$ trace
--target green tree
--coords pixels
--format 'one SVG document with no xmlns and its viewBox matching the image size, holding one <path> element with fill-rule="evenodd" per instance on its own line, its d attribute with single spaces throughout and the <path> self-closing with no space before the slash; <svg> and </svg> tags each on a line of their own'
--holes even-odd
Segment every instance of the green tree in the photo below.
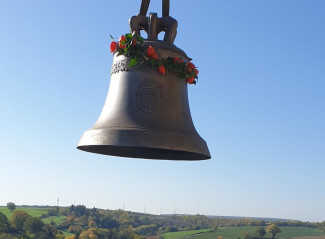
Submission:
<svg viewBox="0 0 325 239">
<path fill-rule="evenodd" d="M 264 227 L 257 227 L 255 233 L 256 237 L 258 238 L 262 238 L 266 235 L 266 231 Z"/>
<path fill-rule="evenodd" d="M 69 226 L 68 230 L 70 233 L 74 233 L 79 235 L 82 231 L 82 228 L 78 225 L 72 225 L 70 226 Z"/>
<path fill-rule="evenodd" d="M 116 228 L 120 225 L 119 224 L 115 219 L 108 215 L 105 216 L 100 219 L 100 222 L 104 228 L 111 229 Z"/>
<path fill-rule="evenodd" d="M 249 239 L 250 235 L 249 232 L 245 231 L 242 233 L 242 234 L 244 238 L 245 239 Z"/>
<path fill-rule="evenodd" d="M 156 224 L 152 224 L 150 225 L 143 225 L 135 229 L 138 234 L 143 235 L 150 235 L 157 234 L 157 233 L 159 229 L 159 228 Z"/>
<path fill-rule="evenodd" d="M 12 211 L 16 209 L 16 205 L 12 202 L 8 202 L 7 204 L 7 208 Z"/>
<path fill-rule="evenodd" d="M 128 212 L 126 212 L 122 213 L 119 217 L 119 220 L 118 220 L 120 224 L 124 224 L 125 225 L 129 223 L 129 217 Z"/>
<path fill-rule="evenodd" d="M 0 213 L 0 234 L 3 233 L 5 233 L 9 231 L 10 225 L 7 217 L 1 212 Z"/>
<path fill-rule="evenodd" d="M 267 226 L 266 231 L 272 234 L 272 239 L 274 239 L 276 235 L 276 234 L 281 233 L 281 232 L 280 228 L 276 225 L 274 224 L 270 224 L 272 225 Z"/>
<path fill-rule="evenodd" d="M 75 206 L 72 204 L 69 208 L 70 212 L 73 212 L 75 210 Z"/>
<path fill-rule="evenodd" d="M 82 216 L 86 214 L 87 213 L 87 209 L 86 206 L 82 205 L 79 205 L 75 206 L 75 207 L 74 211 L 77 216 Z"/>
<path fill-rule="evenodd" d="M 27 221 L 31 216 L 24 211 L 22 210 L 15 210 L 12 215 L 10 221 L 13 228 L 18 231 L 22 231 L 24 228 L 24 226 Z"/>
<path fill-rule="evenodd" d="M 4 233 L 5 234 L 0 234 L 0 239 L 16 239 L 18 238 L 13 235 Z"/>
<path fill-rule="evenodd" d="M 71 236 L 65 237 L 65 239 L 75 239 L 77 238 L 73 235 Z"/>
<path fill-rule="evenodd" d="M 63 233 L 60 231 L 54 226 L 49 224 L 45 224 L 42 229 L 42 233 L 37 236 L 37 239 L 59 239 L 64 238 Z"/>
<path fill-rule="evenodd" d="M 31 233 L 37 233 L 42 231 L 44 225 L 40 218 L 34 217 L 29 217 L 24 224 L 24 228 L 26 232 Z"/>
<path fill-rule="evenodd" d="M 97 229 L 95 228 L 91 228 L 86 231 L 84 231 L 79 235 L 79 239 L 104 239 L 104 235 Z"/>
<path fill-rule="evenodd" d="M 218 231 L 218 224 L 215 224 L 212 229 L 214 232 Z"/>
<path fill-rule="evenodd" d="M 323 231 L 325 234 L 325 221 L 323 221 L 319 226 L 319 230 Z"/>
<path fill-rule="evenodd" d="M 59 215 L 59 207 L 56 206 L 48 210 L 47 214 L 50 218 L 50 216 L 55 216 Z"/>
</svg>

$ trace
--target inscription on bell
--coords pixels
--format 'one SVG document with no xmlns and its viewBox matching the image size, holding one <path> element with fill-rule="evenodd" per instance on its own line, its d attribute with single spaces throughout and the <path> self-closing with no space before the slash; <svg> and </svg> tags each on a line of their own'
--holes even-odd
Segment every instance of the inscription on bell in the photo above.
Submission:
<svg viewBox="0 0 325 239">
<path fill-rule="evenodd" d="M 157 110 L 159 106 L 162 95 L 162 88 L 160 85 L 156 84 L 146 84 L 141 86 L 138 90 L 137 94 L 138 98 L 138 105 L 140 109 L 146 113 L 151 113 Z"/>
</svg>

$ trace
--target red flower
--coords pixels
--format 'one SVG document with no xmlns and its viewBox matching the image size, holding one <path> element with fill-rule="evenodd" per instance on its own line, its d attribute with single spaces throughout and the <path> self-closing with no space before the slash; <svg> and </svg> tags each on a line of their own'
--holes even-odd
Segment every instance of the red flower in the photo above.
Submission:
<svg viewBox="0 0 325 239">
<path fill-rule="evenodd" d="M 124 45 L 125 44 L 126 38 L 123 34 L 119 39 L 119 42 L 122 43 L 122 41 Z"/>
<path fill-rule="evenodd" d="M 118 42 L 119 48 L 124 49 L 125 48 L 125 44 L 126 38 L 123 34 L 119 39 L 119 44 Z"/>
<path fill-rule="evenodd" d="M 191 62 L 187 62 L 187 67 L 190 69 L 195 69 L 195 65 Z"/>
<path fill-rule="evenodd" d="M 183 63 L 184 62 L 183 59 L 182 59 L 178 57 L 177 56 L 174 60 L 175 63 Z"/>
<path fill-rule="evenodd" d="M 117 48 L 117 43 L 114 41 L 112 41 L 110 45 L 110 52 L 114 52 Z"/>
<path fill-rule="evenodd" d="M 158 60 L 158 58 L 157 54 L 154 54 L 152 57 L 153 59 Z"/>
<path fill-rule="evenodd" d="M 187 78 L 188 85 L 189 84 L 193 84 L 193 83 L 195 79 L 194 77 L 189 77 L 191 78 Z"/>
<path fill-rule="evenodd" d="M 162 74 L 165 75 L 166 74 L 166 70 L 164 65 L 162 65 L 158 67 L 158 71 Z"/>
<path fill-rule="evenodd" d="M 193 72 L 191 71 L 195 70 L 195 65 L 191 62 L 187 62 L 187 68 L 186 68 L 188 72 Z"/>
<path fill-rule="evenodd" d="M 136 44 L 136 39 L 134 37 L 131 42 L 131 44 L 134 48 Z"/>
<path fill-rule="evenodd" d="M 195 71 L 196 75 L 200 74 L 199 73 L 199 72 L 196 68 Z"/>
<path fill-rule="evenodd" d="M 150 45 L 147 49 L 147 55 L 151 58 L 153 58 L 155 54 L 155 51 L 153 47 L 151 46 Z"/>
</svg>

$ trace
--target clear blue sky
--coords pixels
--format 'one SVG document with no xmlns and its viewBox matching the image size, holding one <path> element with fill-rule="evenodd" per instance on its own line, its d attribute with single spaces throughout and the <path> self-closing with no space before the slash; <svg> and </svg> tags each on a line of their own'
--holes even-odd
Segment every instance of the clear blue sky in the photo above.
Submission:
<svg viewBox="0 0 325 239">
<path fill-rule="evenodd" d="M 179 213 L 292 218 L 301 220 L 320 221 L 325 220 L 325 56 L 325 1 L 317 0 L 239 0 L 171 1 L 171 15 L 179 21 L 178 35 L 175 44 L 193 58 L 200 71 L 200 77 L 198 86 L 190 86 L 189 97 L 192 116 L 197 129 L 208 144 L 212 155 L 212 160 L 200 162 L 173 162 L 118 158 L 87 153 L 77 150 L 76 146 L 83 132 L 94 124 L 101 111 L 109 84 L 112 57 L 109 52 L 110 34 L 117 37 L 128 31 L 128 18 L 138 12 L 140 4 L 139 0 L 114 1 L 58 0 L 54 1 L 32 0 L 0 1 L 0 133 L 0 166 L 0 206 L 12 201 L 18 204 L 54 205 L 60 197 L 60 205 L 83 204 L 89 207 L 116 209 L 124 206 L 126 210 L 153 213 L 173 213 L 177 207 Z M 161 13 L 161 1 L 153 0 L 149 11 Z"/>
</svg>

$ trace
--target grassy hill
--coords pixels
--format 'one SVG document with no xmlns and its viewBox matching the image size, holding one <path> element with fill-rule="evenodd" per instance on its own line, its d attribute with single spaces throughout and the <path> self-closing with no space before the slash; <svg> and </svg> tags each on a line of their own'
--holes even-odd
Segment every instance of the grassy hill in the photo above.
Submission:
<svg viewBox="0 0 325 239">
<path fill-rule="evenodd" d="M 25 211 L 30 215 L 34 217 L 39 217 L 45 214 L 49 211 L 49 208 L 40 208 L 34 207 L 36 208 L 30 207 L 18 207 L 14 210 L 21 210 Z M 43 222 L 49 224 L 52 222 L 54 222 L 56 226 L 58 226 L 62 224 L 65 221 L 66 217 L 67 216 L 61 215 L 57 215 L 59 216 L 55 216 L 47 217 L 42 219 Z M 10 220 L 11 217 L 13 213 L 13 211 L 11 211 L 6 207 L 0 207 L 0 212 L 4 213 L 5 216 Z M 65 237 L 66 237 L 70 236 L 75 234 L 64 231 L 64 230 L 62 231 Z"/>
<path fill-rule="evenodd" d="M 17 207 L 16 210 L 23 210 L 27 212 L 29 214 L 34 217 L 39 217 L 48 211 L 48 209 L 44 208 L 31 208 Z M 10 211 L 7 207 L 0 207 L 0 212 L 4 213 L 8 219 L 10 219 L 13 212 L 14 211 Z"/>
<path fill-rule="evenodd" d="M 44 218 L 41 220 L 45 223 L 51 224 L 49 223 L 54 222 L 56 226 L 60 225 L 65 221 L 66 217 L 67 216 L 61 215 L 57 216 L 53 216 L 45 218 Z"/>
<path fill-rule="evenodd" d="M 183 238 L 200 239 L 215 239 L 222 235 L 222 239 L 232 239 L 243 238 L 242 232 L 246 231 L 253 235 L 256 229 L 256 226 L 247 226 L 243 227 L 220 228 L 217 232 L 212 232 L 201 230 L 189 231 L 179 232 L 167 233 L 163 235 L 163 239 L 179 239 Z M 280 227 L 282 232 L 282 233 L 277 234 L 277 238 L 281 239 L 282 238 L 287 238 L 307 236 L 316 236 L 325 235 L 325 234 L 318 230 L 314 228 L 300 227 L 295 227 L 289 226 L 287 227 Z M 266 237 L 270 238 L 271 234 L 267 233 Z"/>
<path fill-rule="evenodd" d="M 183 231 L 167 233 L 162 235 L 162 238 L 165 239 L 171 239 L 186 238 L 191 237 L 191 238 L 195 235 L 205 234 L 211 230 L 209 229 L 204 229 L 202 230 L 197 230 Z"/>
</svg>

